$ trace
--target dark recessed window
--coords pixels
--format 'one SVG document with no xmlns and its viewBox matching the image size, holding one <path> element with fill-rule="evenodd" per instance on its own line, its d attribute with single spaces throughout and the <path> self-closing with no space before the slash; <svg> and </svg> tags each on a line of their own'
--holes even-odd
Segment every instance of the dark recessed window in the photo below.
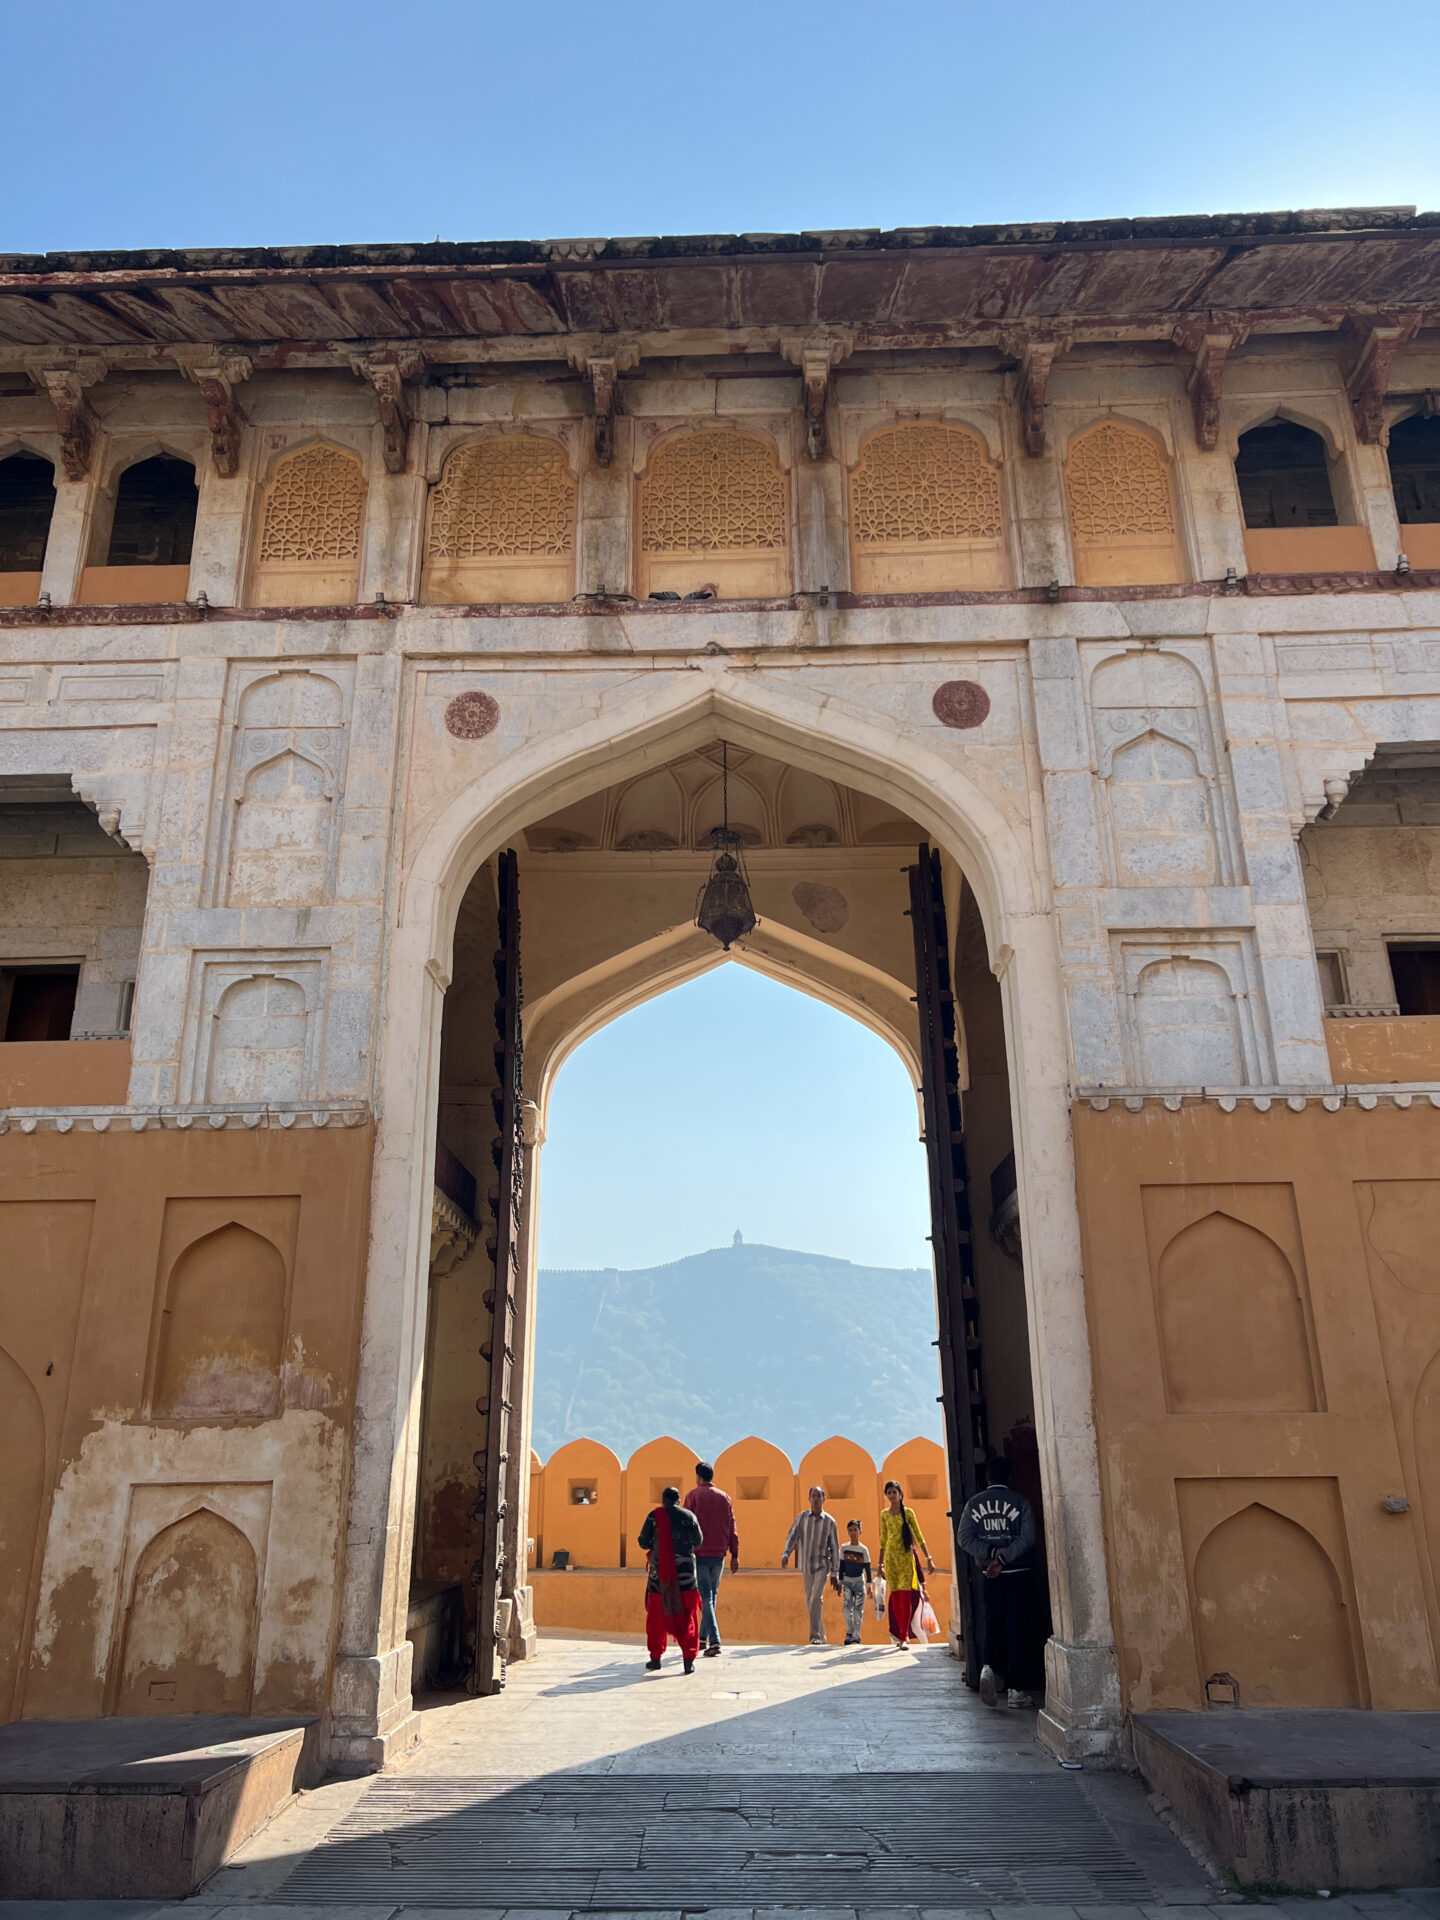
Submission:
<svg viewBox="0 0 1440 1920">
<path fill-rule="evenodd" d="M 4 1004 L 4 1037 L 5 1042 L 69 1040 L 79 979 L 79 966 L 60 968 L 7 969 L 0 977 L 0 990 Z"/>
<path fill-rule="evenodd" d="M 1415 415 L 1397 424 L 1390 433 L 1388 456 L 1397 515 L 1402 524 L 1440 524 L 1440 413 L 1429 417 Z"/>
<path fill-rule="evenodd" d="M 43 568 L 45 551 L 56 496 L 51 463 L 33 455 L 21 453 L 0 461 L 0 572 L 40 572 Z"/>
<path fill-rule="evenodd" d="M 1388 951 L 1397 1002 L 1401 1015 L 1440 1015 L 1440 946 L 1422 946 L 1390 945 Z"/>
<path fill-rule="evenodd" d="M 118 483 L 107 560 L 108 565 L 178 566 L 190 563 L 198 499 L 195 471 L 190 463 L 168 455 L 159 455 L 126 468 Z"/>
<path fill-rule="evenodd" d="M 1319 434 L 1288 421 L 1272 421 L 1240 436 L 1235 466 L 1245 526 L 1250 529 L 1332 527 L 1338 524 L 1325 445 Z"/>
</svg>

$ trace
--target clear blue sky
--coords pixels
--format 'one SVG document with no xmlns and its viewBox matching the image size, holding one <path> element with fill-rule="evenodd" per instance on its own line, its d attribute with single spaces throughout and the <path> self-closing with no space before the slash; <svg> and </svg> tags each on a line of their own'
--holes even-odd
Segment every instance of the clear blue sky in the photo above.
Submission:
<svg viewBox="0 0 1440 1920">
<path fill-rule="evenodd" d="M 646 1267 L 729 1242 L 738 1227 L 745 1239 L 887 1267 L 930 1267 L 927 1185 L 915 1097 L 908 1075 L 891 1047 L 843 1013 L 730 963 L 635 1010 L 594 1035 L 561 1067 L 552 1095 L 541 1172 L 540 1265 L 549 1268 Z"/>
<path fill-rule="evenodd" d="M 228 6 L 71 3 L 12 7 L 2 36 L 8 84 L 0 131 L 0 250 L 756 231 L 1089 217 L 1377 203 L 1440 205 L 1440 123 L 1432 94 L 1440 21 L 1436 0 L 1244 0 L 1189 6 L 1146 0 L 1034 0 L 1024 7 L 895 0 L 884 6 L 813 0 L 519 5 L 483 0 L 417 0 L 404 7 L 363 0 L 239 0 Z"/>
</svg>

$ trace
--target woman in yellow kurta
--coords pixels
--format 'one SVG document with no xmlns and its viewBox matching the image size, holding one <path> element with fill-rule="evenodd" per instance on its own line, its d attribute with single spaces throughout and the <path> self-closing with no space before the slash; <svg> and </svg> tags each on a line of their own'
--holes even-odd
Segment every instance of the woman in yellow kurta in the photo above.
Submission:
<svg viewBox="0 0 1440 1920">
<path fill-rule="evenodd" d="M 879 1535 L 882 1567 L 888 1594 L 888 1613 L 890 1633 L 896 1650 L 918 1637 L 913 1630 L 913 1617 L 923 1598 L 923 1582 L 919 1572 L 918 1555 L 923 1552 L 928 1571 L 935 1572 L 935 1564 L 926 1545 L 914 1510 L 904 1504 L 903 1489 L 893 1480 L 884 1486 L 889 1508 L 881 1514 Z"/>
</svg>

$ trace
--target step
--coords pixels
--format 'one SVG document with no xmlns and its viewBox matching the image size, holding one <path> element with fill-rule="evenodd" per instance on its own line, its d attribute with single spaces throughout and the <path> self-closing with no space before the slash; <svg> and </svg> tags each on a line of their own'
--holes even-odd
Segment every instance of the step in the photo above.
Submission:
<svg viewBox="0 0 1440 1920">
<path fill-rule="evenodd" d="M 0 1849 L 8 1898 L 181 1898 L 191 1893 L 316 1777 L 314 1721 L 195 1715 L 83 1720 L 31 1720 L 0 1727 Z"/>
<path fill-rule="evenodd" d="M 1440 1714 L 1297 1708 L 1135 1715 L 1131 1722 L 1136 1760 L 1149 1784 L 1171 1802 L 1181 1820 L 1240 1885 L 1311 1891 L 1434 1884 L 1440 1864 Z"/>
</svg>

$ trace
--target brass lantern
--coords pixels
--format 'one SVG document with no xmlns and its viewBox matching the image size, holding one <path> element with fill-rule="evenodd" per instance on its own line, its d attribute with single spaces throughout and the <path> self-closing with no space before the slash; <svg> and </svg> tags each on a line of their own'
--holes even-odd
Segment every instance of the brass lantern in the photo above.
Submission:
<svg viewBox="0 0 1440 1920">
<path fill-rule="evenodd" d="M 734 942 L 752 931 L 757 923 L 742 859 L 740 835 L 730 828 L 728 818 L 728 745 L 722 742 L 722 825 L 711 830 L 710 841 L 715 853 L 714 866 L 698 897 L 695 923 L 729 951 Z"/>
</svg>

